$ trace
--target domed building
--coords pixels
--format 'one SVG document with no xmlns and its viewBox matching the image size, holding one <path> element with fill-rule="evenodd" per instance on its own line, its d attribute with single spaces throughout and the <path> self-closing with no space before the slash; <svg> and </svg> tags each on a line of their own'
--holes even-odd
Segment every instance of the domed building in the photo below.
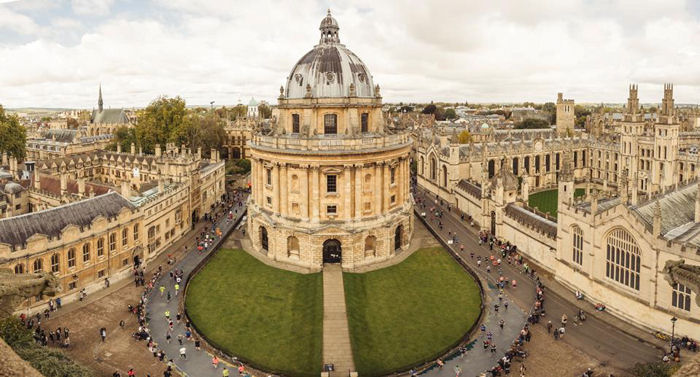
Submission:
<svg viewBox="0 0 700 377">
<path fill-rule="evenodd" d="M 320 25 L 321 37 L 319 43 L 296 63 L 278 97 L 278 118 L 269 127 L 258 130 L 249 144 L 252 164 L 252 192 L 249 204 L 248 229 L 254 249 L 272 259 L 313 269 L 321 268 L 324 263 L 341 263 L 343 268 L 352 269 L 391 258 L 408 247 L 413 232 L 412 201 L 409 184 L 409 157 L 412 141 L 406 131 L 389 131 L 383 122 L 381 92 L 364 63 L 339 41 L 339 25 L 329 12 Z"/>
</svg>

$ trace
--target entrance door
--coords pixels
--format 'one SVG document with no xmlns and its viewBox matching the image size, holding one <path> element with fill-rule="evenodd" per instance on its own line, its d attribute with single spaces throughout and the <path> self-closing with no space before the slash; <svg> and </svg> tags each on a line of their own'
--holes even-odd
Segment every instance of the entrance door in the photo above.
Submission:
<svg viewBox="0 0 700 377">
<path fill-rule="evenodd" d="M 323 263 L 342 263 L 341 245 L 339 241 L 334 239 L 331 239 L 324 242 L 323 247 Z"/>
</svg>

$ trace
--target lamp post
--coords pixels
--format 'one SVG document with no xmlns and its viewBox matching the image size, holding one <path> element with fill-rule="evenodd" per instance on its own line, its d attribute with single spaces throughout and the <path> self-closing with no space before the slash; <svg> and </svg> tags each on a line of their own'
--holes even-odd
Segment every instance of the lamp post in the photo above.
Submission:
<svg viewBox="0 0 700 377">
<path fill-rule="evenodd" d="M 671 345 L 671 353 L 673 350 L 674 339 L 675 333 L 675 324 L 677 320 L 677 319 L 675 316 L 671 318 L 672 326 Z"/>
</svg>

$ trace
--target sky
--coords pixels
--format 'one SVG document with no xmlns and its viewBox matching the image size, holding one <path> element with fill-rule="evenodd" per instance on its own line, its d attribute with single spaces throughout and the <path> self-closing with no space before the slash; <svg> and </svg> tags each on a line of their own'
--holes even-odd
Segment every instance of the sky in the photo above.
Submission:
<svg viewBox="0 0 700 377">
<path fill-rule="evenodd" d="M 455 0 L 406 1 L 388 0 L 296 0 L 292 1 L 188 0 L 0 0 L 0 103 L 6 107 L 48 107 L 95 108 L 100 82 L 106 107 L 142 107 L 161 95 L 182 97 L 191 105 L 234 105 L 254 97 L 273 103 L 294 64 L 320 40 L 319 24 L 329 7 L 340 25 L 339 40 L 362 59 L 381 88 L 385 102 L 491 102 L 554 101 L 558 91 L 578 102 L 625 102 L 629 83 L 638 83 L 641 103 L 659 103 L 665 82 L 674 83 L 676 103 L 700 104 L 700 0 L 515 0 L 511 1 Z"/>
</svg>

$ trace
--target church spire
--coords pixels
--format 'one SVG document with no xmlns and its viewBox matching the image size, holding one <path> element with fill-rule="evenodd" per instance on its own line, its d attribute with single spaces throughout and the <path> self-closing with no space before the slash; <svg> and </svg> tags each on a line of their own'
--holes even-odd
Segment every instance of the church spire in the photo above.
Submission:
<svg viewBox="0 0 700 377">
<path fill-rule="evenodd" d="M 99 89 L 98 106 L 99 112 L 102 112 L 103 110 L 103 101 L 101 88 L 101 84 L 100 82 Z"/>
</svg>

